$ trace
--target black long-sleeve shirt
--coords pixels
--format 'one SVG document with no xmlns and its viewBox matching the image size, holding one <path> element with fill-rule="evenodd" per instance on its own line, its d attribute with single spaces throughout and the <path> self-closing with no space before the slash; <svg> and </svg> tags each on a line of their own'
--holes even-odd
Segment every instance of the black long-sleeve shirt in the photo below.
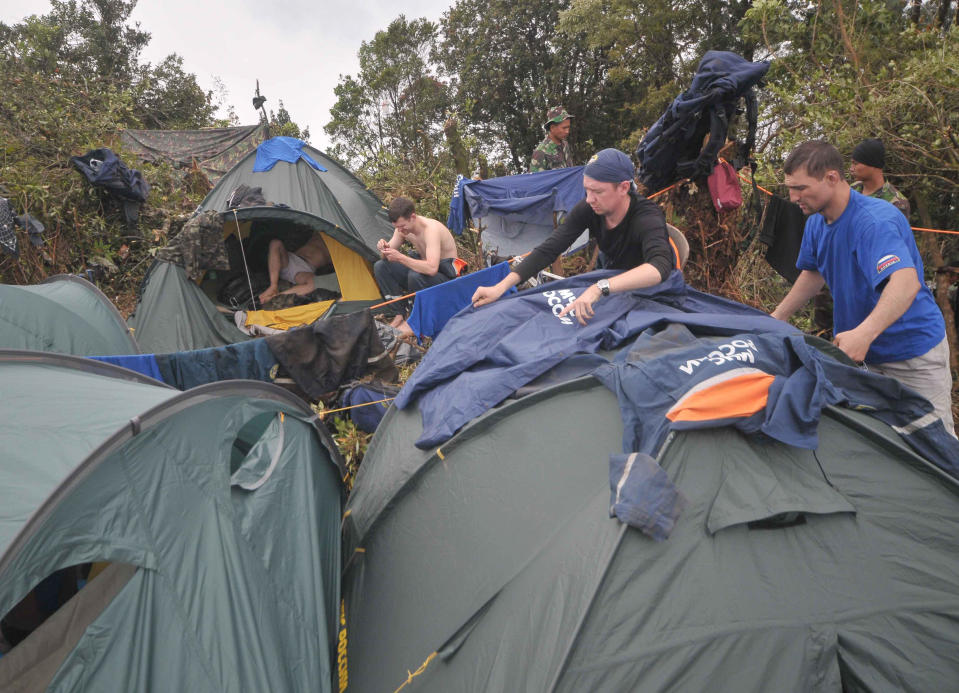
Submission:
<svg viewBox="0 0 959 693">
<path fill-rule="evenodd" d="M 533 250 L 514 270 L 520 277 L 520 282 L 525 281 L 546 267 L 570 246 L 584 229 L 588 229 L 590 237 L 597 239 L 599 247 L 605 256 L 607 269 L 628 270 L 647 262 L 657 269 L 664 281 L 675 266 L 675 258 L 669 242 L 664 214 L 657 204 L 635 193 L 631 193 L 629 209 L 621 222 L 615 227 L 609 229 L 605 228 L 603 216 L 597 215 L 584 199 L 576 204 L 559 227 L 542 243 Z"/>
</svg>

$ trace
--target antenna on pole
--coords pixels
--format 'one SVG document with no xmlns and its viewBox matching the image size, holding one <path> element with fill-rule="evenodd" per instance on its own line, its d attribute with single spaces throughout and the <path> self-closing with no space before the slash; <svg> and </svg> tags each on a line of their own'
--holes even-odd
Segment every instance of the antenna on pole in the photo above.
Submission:
<svg viewBox="0 0 959 693">
<path fill-rule="evenodd" d="M 269 121 L 266 110 L 263 105 L 267 99 L 266 97 L 261 95 L 258 78 L 256 81 L 256 88 L 255 95 L 252 101 L 254 109 L 258 109 L 261 111 L 263 121 L 269 128 Z"/>
</svg>

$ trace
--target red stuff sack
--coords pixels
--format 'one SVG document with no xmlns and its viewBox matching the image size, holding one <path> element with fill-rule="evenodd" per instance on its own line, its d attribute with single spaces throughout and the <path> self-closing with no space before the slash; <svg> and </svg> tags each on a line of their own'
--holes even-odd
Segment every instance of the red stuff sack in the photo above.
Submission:
<svg viewBox="0 0 959 693">
<path fill-rule="evenodd" d="M 736 170 L 728 162 L 720 161 L 716 165 L 707 180 L 708 187 L 713 204 L 717 211 L 726 211 L 739 208 L 743 201 L 742 192 Z"/>
</svg>

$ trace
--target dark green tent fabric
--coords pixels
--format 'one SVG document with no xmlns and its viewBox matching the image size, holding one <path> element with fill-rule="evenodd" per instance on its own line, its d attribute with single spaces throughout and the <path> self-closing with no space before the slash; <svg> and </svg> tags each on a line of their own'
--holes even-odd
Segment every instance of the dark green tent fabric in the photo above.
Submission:
<svg viewBox="0 0 959 693">
<path fill-rule="evenodd" d="M 138 342 L 145 353 L 170 353 L 228 345 L 251 338 L 239 330 L 232 321 L 232 316 L 218 311 L 215 305 L 197 285 L 189 280 L 183 267 L 167 262 L 155 262 L 148 272 L 141 286 L 141 295 L 135 312 L 128 322 Z"/>
<path fill-rule="evenodd" d="M 123 149 L 147 161 L 168 161 L 178 167 L 187 167 L 196 163 L 214 184 L 240 160 L 268 137 L 268 127 L 264 122 L 255 125 L 194 130 L 156 130 L 128 129 L 121 132 L 121 144 Z"/>
<path fill-rule="evenodd" d="M 256 151 L 250 153 L 225 175 L 199 206 L 199 210 L 228 211 L 231 193 L 242 184 L 253 187 L 261 187 L 266 200 L 275 205 L 286 205 L 289 209 L 281 207 L 247 207 L 236 210 L 239 220 L 277 218 L 285 221 L 292 216 L 301 224 L 325 232 L 371 261 L 379 258 L 376 248 L 377 240 L 391 237 L 393 230 L 381 201 L 339 162 L 320 151 L 305 145 L 302 150 L 328 171 L 318 171 L 301 159 L 294 164 L 278 161 L 270 171 L 253 172 Z"/>
<path fill-rule="evenodd" d="M 103 293 L 87 280 L 71 275 L 55 275 L 34 286 L 0 285 L 0 348 L 32 350 L 85 356 L 138 354 L 140 351 L 118 310 Z"/>
<path fill-rule="evenodd" d="M 350 686 L 353 691 L 541 691 L 948 690 L 959 677 L 959 497 L 957 483 L 905 448 L 890 429 L 863 414 L 831 409 L 820 423 L 818 451 L 799 450 L 729 429 L 691 431 L 670 436 L 658 460 L 689 502 L 669 539 L 659 543 L 609 517 L 608 454 L 620 452 L 623 425 L 614 395 L 588 377 L 508 402 L 474 421 L 438 450 L 425 452 L 412 445 L 423 430 L 417 410 L 390 411 L 379 427 L 358 474 L 344 523 L 347 561 L 344 572 Z"/>
<path fill-rule="evenodd" d="M 43 626 L 0 660 L 0 690 L 26 684 L 28 690 L 219 691 L 331 691 L 331 662 L 337 624 L 339 589 L 340 460 L 325 429 L 318 428 L 307 405 L 276 386 L 248 381 L 220 382 L 182 393 L 120 368 L 75 357 L 0 351 L 0 450 L 0 614 L 5 614 L 40 581 L 59 568 L 100 560 L 131 568 L 106 591 L 108 598 L 82 626 L 65 629 L 74 640 L 62 648 L 63 633 L 51 633 Z M 23 654 L 47 652 L 61 646 L 54 665 L 30 666 Z M 94 578 L 73 600 L 92 590 L 116 577 L 116 570 Z"/>
</svg>

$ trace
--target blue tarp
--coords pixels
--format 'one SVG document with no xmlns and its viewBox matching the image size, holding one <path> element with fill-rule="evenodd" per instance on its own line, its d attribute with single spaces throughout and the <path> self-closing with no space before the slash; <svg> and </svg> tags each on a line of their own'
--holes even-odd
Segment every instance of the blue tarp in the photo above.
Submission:
<svg viewBox="0 0 959 693">
<path fill-rule="evenodd" d="M 483 308 L 466 308 L 450 320 L 396 400 L 397 408 L 405 408 L 418 396 L 424 431 L 416 446 L 427 449 L 448 439 L 461 427 L 570 356 L 618 348 L 647 328 L 672 322 L 711 327 L 719 334 L 733 334 L 748 330 L 798 334 L 798 330 L 755 309 L 687 288 L 680 273 L 675 271 L 661 285 L 632 292 L 614 294 L 595 303 L 595 317 L 584 327 L 568 316 L 561 319 L 556 315 L 580 293 L 600 278 L 615 276 L 616 271 L 602 270 L 558 281 L 507 297 Z"/>
<path fill-rule="evenodd" d="M 531 222 L 551 224 L 553 212 L 567 212 L 586 195 L 583 186 L 583 165 L 568 168 L 481 180 L 471 180 L 459 177 L 451 200 L 447 226 L 458 235 L 465 229 L 468 216 L 481 217 L 510 214 Z"/>
<path fill-rule="evenodd" d="M 253 171 L 262 172 L 271 170 L 278 161 L 283 161 L 294 164 L 301 158 L 314 169 L 324 172 L 328 170 L 318 163 L 301 149 L 307 144 L 299 139 L 283 136 L 278 136 L 267 140 L 260 144 L 257 148 Z"/>
<path fill-rule="evenodd" d="M 494 285 L 507 276 L 510 270 L 508 261 L 422 290 L 416 293 L 408 324 L 418 338 L 433 337 L 438 334 L 452 317 L 461 310 L 471 305 L 472 295 L 478 287 Z M 511 289 L 509 293 L 514 293 L 516 289 Z"/>
</svg>

